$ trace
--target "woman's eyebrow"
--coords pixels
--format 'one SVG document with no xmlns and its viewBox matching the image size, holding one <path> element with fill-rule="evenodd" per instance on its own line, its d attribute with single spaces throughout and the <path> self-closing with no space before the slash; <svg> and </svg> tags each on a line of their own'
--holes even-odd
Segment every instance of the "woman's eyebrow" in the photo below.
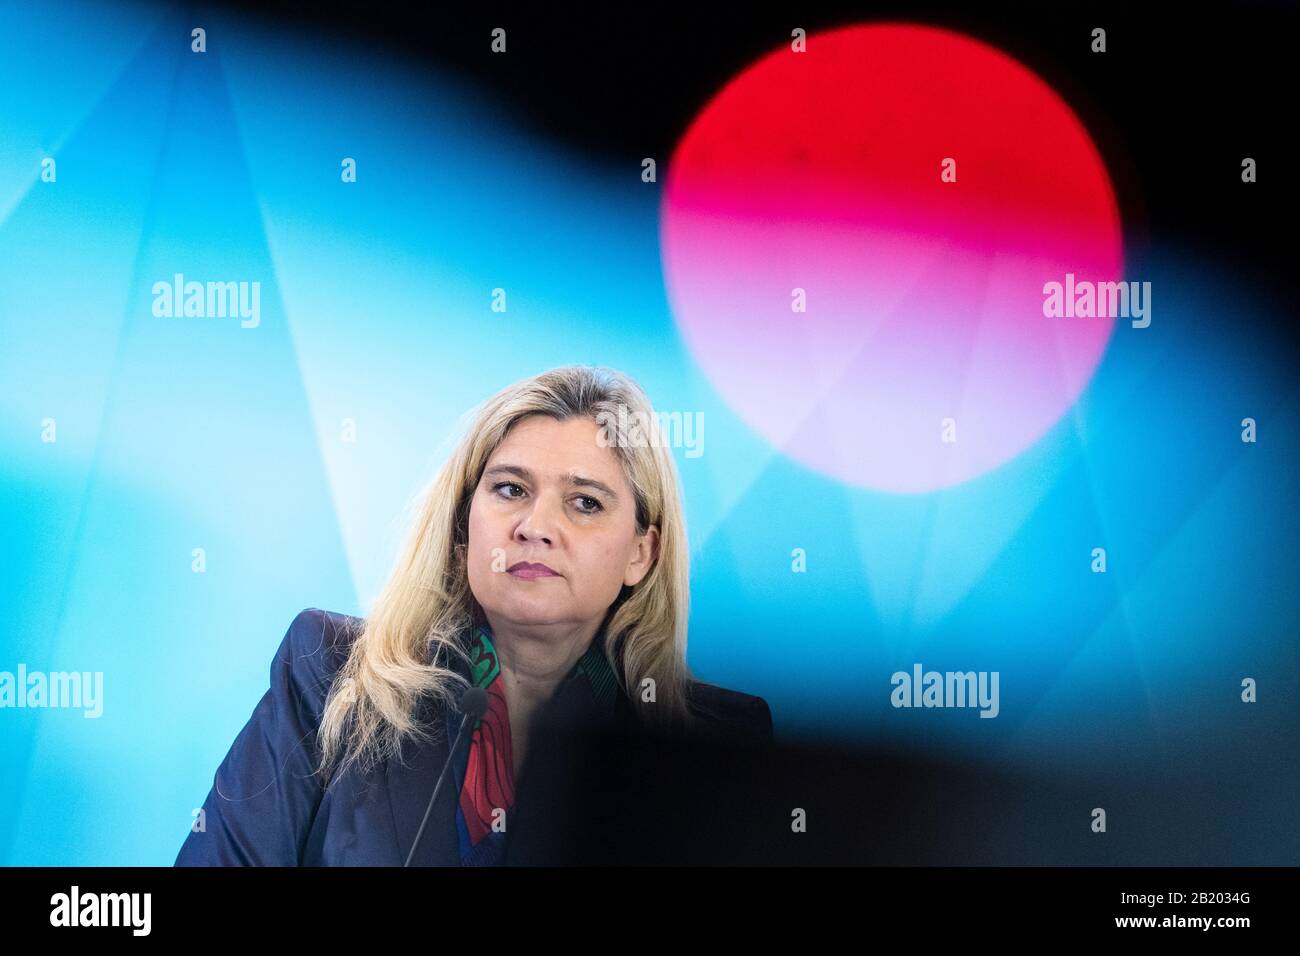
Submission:
<svg viewBox="0 0 1300 956">
<path fill-rule="evenodd" d="M 601 491 L 617 502 L 619 495 L 606 484 L 598 480 L 574 474 L 567 475 L 569 485 L 580 487 L 590 487 Z M 485 475 L 506 474 L 521 478 L 522 480 L 532 482 L 534 478 L 533 473 L 528 469 L 521 466 L 505 464 L 500 464 L 486 470 Z"/>
<path fill-rule="evenodd" d="M 597 480 L 574 475 L 569 476 L 569 477 L 569 483 L 574 486 L 594 488 L 603 492 L 615 501 L 619 497 L 615 491 L 607 485 Z"/>
</svg>

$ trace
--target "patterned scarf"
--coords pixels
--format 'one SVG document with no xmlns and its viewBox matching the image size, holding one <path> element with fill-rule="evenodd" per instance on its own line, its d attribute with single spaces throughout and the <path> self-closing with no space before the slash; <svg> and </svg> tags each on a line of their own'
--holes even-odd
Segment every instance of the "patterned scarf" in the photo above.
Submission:
<svg viewBox="0 0 1300 956">
<path fill-rule="evenodd" d="M 488 625 L 479 626 L 468 649 L 471 664 L 470 683 L 487 691 L 489 702 L 488 712 L 473 724 L 467 764 L 458 782 L 459 796 L 457 818 L 461 866 L 498 866 L 504 858 L 515 793 L 510 723 L 498 658 Z M 593 711 L 612 720 L 620 688 L 606 658 L 601 632 L 559 686 L 555 696 L 595 706 Z M 506 825 L 505 831 L 492 825 L 498 818 Z"/>
</svg>

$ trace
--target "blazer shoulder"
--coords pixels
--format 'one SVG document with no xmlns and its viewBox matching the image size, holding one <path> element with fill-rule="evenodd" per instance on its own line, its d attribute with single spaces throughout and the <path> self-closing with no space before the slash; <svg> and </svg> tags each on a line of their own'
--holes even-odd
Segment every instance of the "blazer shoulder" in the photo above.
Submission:
<svg viewBox="0 0 1300 956">
<path fill-rule="evenodd" d="M 322 652 L 331 657 L 345 656 L 349 653 L 352 644 L 364 628 L 365 619 L 341 613 L 313 607 L 300 610 L 291 623 L 290 630 L 301 641 L 315 644 L 307 650 Z"/>
<path fill-rule="evenodd" d="M 319 759 L 315 738 L 331 686 L 361 628 L 359 619 L 310 607 L 295 615 L 272 657 L 267 688 L 213 776 L 213 784 L 204 803 L 206 828 L 189 833 L 176 859 L 176 865 L 297 865 L 301 860 L 308 834 L 323 796 L 317 772 Z"/>
<path fill-rule="evenodd" d="M 282 642 L 276 661 L 277 666 L 286 666 L 298 678 L 297 683 L 305 691 L 317 691 L 322 699 L 347 658 L 355 641 L 364 627 L 364 619 L 316 608 L 307 608 L 299 612 L 292 621 Z"/>
<path fill-rule="evenodd" d="M 693 679 L 688 688 L 689 701 L 693 711 L 724 736 L 747 743 L 770 746 L 774 739 L 773 724 L 769 704 L 761 697 Z"/>
</svg>

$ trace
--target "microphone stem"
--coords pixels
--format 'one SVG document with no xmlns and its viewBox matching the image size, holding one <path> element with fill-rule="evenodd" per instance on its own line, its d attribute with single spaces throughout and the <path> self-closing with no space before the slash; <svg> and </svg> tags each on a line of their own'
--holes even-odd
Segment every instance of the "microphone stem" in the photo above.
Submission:
<svg viewBox="0 0 1300 956">
<path fill-rule="evenodd" d="M 465 713 L 460 723 L 456 737 L 450 748 L 448 757 L 437 781 L 414 841 L 403 866 L 409 867 L 418 847 L 432 810 L 437 796 L 461 737 L 470 717 L 470 713 Z"/>
</svg>

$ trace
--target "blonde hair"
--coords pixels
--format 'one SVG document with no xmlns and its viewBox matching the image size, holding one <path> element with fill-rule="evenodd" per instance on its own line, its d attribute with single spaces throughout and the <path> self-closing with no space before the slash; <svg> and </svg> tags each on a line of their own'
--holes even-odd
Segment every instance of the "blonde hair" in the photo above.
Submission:
<svg viewBox="0 0 1300 956">
<path fill-rule="evenodd" d="M 688 547 L 677 472 L 671 452 L 660 443 L 632 440 L 628 424 L 656 420 L 649 400 L 634 380 L 612 369 L 568 365 L 516 382 L 490 398 L 475 411 L 471 425 L 423 495 L 418 517 L 394 569 L 348 653 L 326 698 L 317 736 L 322 779 L 337 778 L 355 761 L 364 773 L 376 763 L 399 751 L 404 738 L 435 739 L 442 728 L 426 726 L 415 715 L 421 698 L 454 708 L 467 681 L 445 664 L 453 653 L 465 658 L 465 645 L 473 628 L 487 620 L 470 590 L 467 567 L 469 505 L 489 458 L 513 426 L 527 415 L 542 414 L 561 421 L 584 416 L 599 423 L 634 492 L 637 534 L 654 525 L 659 529 L 658 554 L 650 570 L 636 586 L 624 586 L 604 619 L 606 657 L 637 717 L 651 727 L 671 731 L 695 721 L 686 699 L 692 678 L 685 660 L 689 598 Z M 640 688 L 647 677 L 654 681 L 655 700 L 647 703 L 627 688 Z"/>
</svg>

